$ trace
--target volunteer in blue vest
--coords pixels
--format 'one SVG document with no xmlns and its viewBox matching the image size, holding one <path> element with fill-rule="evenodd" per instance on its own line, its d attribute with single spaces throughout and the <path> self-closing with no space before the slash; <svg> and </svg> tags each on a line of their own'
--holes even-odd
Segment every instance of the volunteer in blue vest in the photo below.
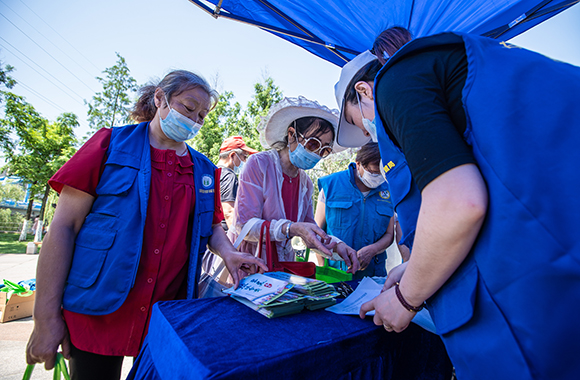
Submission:
<svg viewBox="0 0 580 380">
<path fill-rule="evenodd" d="M 442 337 L 460 379 L 554 379 L 575 378 L 580 370 L 576 356 L 580 349 L 580 332 L 576 320 L 580 307 L 576 301 L 580 292 L 580 242 L 577 237 L 580 197 L 576 195 L 580 179 L 576 165 L 580 160 L 580 108 L 576 105 L 580 87 L 580 68 L 495 40 L 468 34 L 446 33 L 412 40 L 393 54 L 378 47 L 374 52 L 386 62 L 374 80 L 360 80 L 377 64 L 368 51 L 354 59 L 338 83 L 346 84 L 337 94 L 342 110 L 339 132 L 346 129 L 377 137 L 381 150 L 394 146 L 406 159 L 383 162 L 392 197 L 404 197 L 409 188 L 407 175 L 389 177 L 389 173 L 403 172 L 412 177 L 420 192 L 420 207 L 411 259 L 390 273 L 383 293 L 361 307 L 360 315 L 375 309 L 374 322 L 389 331 L 402 331 L 426 301 L 438 332 Z"/>
<path fill-rule="evenodd" d="M 335 236 L 357 251 L 357 255 L 360 265 L 360 270 L 355 273 L 353 278 L 360 279 L 366 276 L 370 277 L 377 276 L 385 277 L 387 273 L 386 268 L 387 247 L 393 242 L 394 228 L 393 208 L 388 187 L 380 172 L 380 155 L 377 143 L 371 142 L 363 146 L 356 154 L 355 162 L 351 163 L 346 170 L 323 177 L 318 180 L 319 194 L 315 217 L 317 224 L 330 235 Z M 329 260 L 329 265 L 339 269 L 346 270 L 345 262 Z"/>
<path fill-rule="evenodd" d="M 223 218 L 219 194 L 219 170 L 205 157 L 184 143 L 199 131 L 207 114 L 217 102 L 217 94 L 202 77 L 190 72 L 180 70 L 169 73 L 159 84 L 143 87 L 132 116 L 139 124 L 99 130 L 48 182 L 60 195 L 50 231 L 44 240 L 37 268 L 37 289 L 34 317 L 35 325 L 27 346 L 27 363 L 44 363 L 47 370 L 54 366 L 57 349 L 61 344 L 64 356 L 69 359 L 72 379 L 116 379 L 120 378 L 123 356 L 137 356 L 146 333 L 153 304 L 158 301 L 186 298 L 195 298 L 201 258 L 208 246 L 223 258 L 236 283 L 238 270 L 253 272 L 267 269 L 261 260 L 235 250 L 226 236 L 220 223 Z"/>
<path fill-rule="evenodd" d="M 243 230 L 245 225 L 253 219 L 270 221 L 270 237 L 275 242 L 279 261 L 295 261 L 295 253 L 291 244 L 291 237 L 300 236 L 308 247 L 315 249 L 327 256 L 332 256 L 332 250 L 344 259 L 349 272 L 354 273 L 358 270 L 359 266 L 355 251 L 344 243 L 332 239 L 315 223 L 313 208 L 313 184 L 305 171 L 313 168 L 322 159 L 333 153 L 338 112 L 302 97 L 286 98 L 272 106 L 269 112 L 259 125 L 261 144 L 270 150 L 252 154 L 248 159 L 240 176 L 240 182 L 234 209 L 233 228 L 228 229 L 228 235 L 233 242 Z M 261 223 L 257 223 L 252 226 L 239 247 L 240 251 L 256 254 L 259 240 Z"/>
</svg>

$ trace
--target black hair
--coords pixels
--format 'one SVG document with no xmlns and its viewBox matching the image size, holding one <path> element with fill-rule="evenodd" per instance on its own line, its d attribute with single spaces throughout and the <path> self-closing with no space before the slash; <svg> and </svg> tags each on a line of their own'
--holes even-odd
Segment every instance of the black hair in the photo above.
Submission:
<svg viewBox="0 0 580 380">
<path fill-rule="evenodd" d="M 345 103 L 348 102 L 354 104 L 358 104 L 358 100 L 357 93 L 355 87 L 356 83 L 361 81 L 370 82 L 372 83 L 382 66 L 376 58 L 361 68 L 353 77 L 349 83 L 346 90 L 345 95 Z"/>
<path fill-rule="evenodd" d="M 218 101 L 219 97 L 218 93 L 210 87 L 206 80 L 197 74 L 184 70 L 175 70 L 166 75 L 157 85 L 149 84 L 144 86 L 139 89 L 139 97 L 131 114 L 132 118 L 138 122 L 149 121 L 153 119 L 157 110 L 154 100 L 154 95 L 157 88 L 161 88 L 167 97 L 167 101 L 170 101 L 172 97 L 177 95 L 189 89 L 198 87 L 203 89 L 210 97 L 211 102 L 210 109 L 214 108 Z"/>
<path fill-rule="evenodd" d="M 286 132 L 282 140 L 272 144 L 272 147 L 278 151 L 284 149 L 288 144 L 288 134 L 287 132 L 290 127 L 296 128 L 294 129 L 303 136 L 314 137 L 318 137 L 330 132 L 332 133 L 332 140 L 334 143 L 335 137 L 335 130 L 333 125 L 328 120 L 318 117 L 302 117 L 295 120 L 286 128 Z"/>
<path fill-rule="evenodd" d="M 378 143 L 373 142 L 369 142 L 359 149 L 356 156 L 355 161 L 361 164 L 364 168 L 371 164 L 375 164 L 380 165 L 380 159 L 381 159 L 379 150 Z"/>
</svg>

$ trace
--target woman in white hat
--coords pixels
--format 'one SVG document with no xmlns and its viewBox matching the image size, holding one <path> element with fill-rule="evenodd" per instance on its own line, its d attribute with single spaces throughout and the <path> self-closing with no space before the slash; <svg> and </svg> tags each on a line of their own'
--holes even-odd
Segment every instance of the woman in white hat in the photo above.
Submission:
<svg viewBox="0 0 580 380">
<path fill-rule="evenodd" d="M 276 242 L 278 256 L 280 261 L 295 261 L 295 255 L 289 240 L 295 236 L 300 236 L 309 248 L 313 248 L 328 256 L 332 256 L 331 250 L 336 251 L 344 260 L 352 273 L 356 272 L 359 268 L 356 252 L 345 244 L 329 237 L 326 233 L 315 224 L 312 199 L 313 183 L 304 171 L 314 167 L 318 161 L 332 153 L 335 139 L 335 130 L 338 122 L 337 111 L 333 111 L 313 101 L 300 97 L 298 98 L 286 98 L 273 106 L 258 128 L 261 132 L 261 141 L 264 146 L 272 149 L 252 155 L 247 161 L 244 169 L 241 173 L 233 220 L 234 227 L 228 233 L 230 239 L 236 239 L 247 222 L 254 218 L 271 221 L 270 233 L 272 240 Z M 239 248 L 243 252 L 256 253 L 261 223 L 256 223 L 248 233 Z"/>
</svg>

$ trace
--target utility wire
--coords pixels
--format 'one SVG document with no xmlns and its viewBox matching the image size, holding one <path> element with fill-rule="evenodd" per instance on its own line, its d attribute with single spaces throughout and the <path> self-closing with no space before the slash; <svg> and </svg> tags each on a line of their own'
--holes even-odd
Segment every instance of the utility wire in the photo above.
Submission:
<svg viewBox="0 0 580 380">
<path fill-rule="evenodd" d="M 19 1 L 25 6 L 33 13 L 51 29 L 58 35 L 74 49 L 80 55 L 96 69 L 100 72 L 101 70 L 90 60 L 85 56 L 78 50 L 64 37 L 49 24 L 25 3 L 21 0 Z"/>
<path fill-rule="evenodd" d="M 84 98 L 69 87 L 57 78 L 44 69 L 43 67 L 39 65 L 7 41 L 2 37 L 0 35 L 0 39 L 10 46 L 36 65 L 45 72 L 69 90 L 76 95 L 82 100 L 84 100 Z M 12 53 L 15 57 L 19 59 L 28 66 L 56 87 L 62 91 L 74 100 L 81 104 L 85 104 L 72 97 L 71 94 L 64 90 L 41 73 L 25 61 L 13 53 Z M 6 50 L 10 51 L 11 50 L 2 45 L 1 46 Z"/>
<path fill-rule="evenodd" d="M 30 23 L 16 12 L 16 11 L 11 8 L 2 0 L 0 0 L 3 4 L 15 14 L 30 27 L 43 37 L 62 53 L 88 74 L 89 75 L 93 78 L 96 76 L 85 69 L 85 67 L 81 65 L 64 51 L 54 43 L 44 34 L 37 29 Z"/>
<path fill-rule="evenodd" d="M 12 77 L 17 81 L 17 85 L 19 85 L 23 87 L 40 98 L 40 99 L 45 101 L 48 104 L 52 106 L 62 112 L 67 112 L 64 108 L 57 104 L 52 101 L 25 84 L 16 78 Z"/>
<path fill-rule="evenodd" d="M 16 28 L 28 38 L 42 50 L 52 58 L 61 66 L 78 80 L 86 86 L 87 88 L 93 92 L 96 92 L 82 80 L 71 71 L 63 64 L 53 56 L 47 51 L 39 44 L 35 41 L 17 26 L 14 23 L 1 13 L 0 12 L 0 16 L 2 16 Z"/>
</svg>

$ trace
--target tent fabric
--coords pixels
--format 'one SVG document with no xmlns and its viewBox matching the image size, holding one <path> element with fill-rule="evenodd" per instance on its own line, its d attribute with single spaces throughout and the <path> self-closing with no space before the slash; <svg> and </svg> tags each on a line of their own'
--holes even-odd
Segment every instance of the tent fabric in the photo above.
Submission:
<svg viewBox="0 0 580 380">
<path fill-rule="evenodd" d="M 580 0 L 444 0 L 437 1 L 425 0 L 366 0 L 306 0 L 298 1 L 276 0 L 188 0 L 216 18 L 227 18 L 254 25 L 295 44 L 320 57 L 337 65 L 342 66 L 359 53 L 372 47 L 372 42 L 381 31 L 392 26 L 403 26 L 410 30 L 416 38 L 448 31 L 472 33 L 508 40 L 579 2 Z"/>
</svg>

